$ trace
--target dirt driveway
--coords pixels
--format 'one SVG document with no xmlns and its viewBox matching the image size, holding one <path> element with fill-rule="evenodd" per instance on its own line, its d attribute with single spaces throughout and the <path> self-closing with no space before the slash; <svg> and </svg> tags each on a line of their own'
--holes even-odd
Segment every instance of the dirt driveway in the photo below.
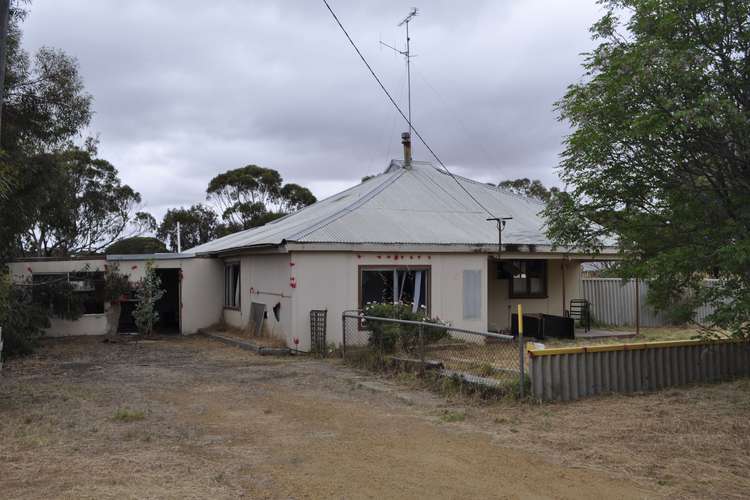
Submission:
<svg viewBox="0 0 750 500">
<path fill-rule="evenodd" d="M 261 357 L 197 337 L 112 345 L 91 338 L 47 342 L 38 356 L 9 362 L 0 379 L 0 498 L 416 498 L 646 498 L 662 496 L 739 496 L 748 489 L 747 421 L 748 387 L 740 386 L 746 398 L 733 402 L 745 416 L 731 432 L 743 437 L 711 444 L 694 436 L 677 437 L 698 453 L 710 454 L 712 445 L 723 450 L 723 464 L 692 463 L 687 457 L 675 456 L 676 468 L 667 463 L 652 471 L 638 468 L 661 459 L 639 456 L 645 436 L 634 440 L 629 454 L 624 442 L 608 443 L 591 424 L 601 424 L 621 400 L 615 398 L 581 404 L 536 406 L 511 403 L 479 404 L 460 398 L 451 401 L 411 385 L 358 372 L 329 361 Z M 660 399 L 640 397 L 658 411 Z M 705 469 L 697 476 L 690 471 L 692 466 Z"/>
</svg>

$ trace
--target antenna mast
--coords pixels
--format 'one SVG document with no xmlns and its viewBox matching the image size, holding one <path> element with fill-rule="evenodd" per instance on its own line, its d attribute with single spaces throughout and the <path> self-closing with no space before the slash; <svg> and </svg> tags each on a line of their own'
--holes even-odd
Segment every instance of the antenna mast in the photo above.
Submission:
<svg viewBox="0 0 750 500">
<path fill-rule="evenodd" d="M 408 100 L 408 117 L 409 135 L 411 138 L 412 128 L 411 97 L 410 65 L 410 61 L 412 56 L 410 52 L 410 43 L 409 24 L 418 13 L 418 10 L 415 6 L 411 11 L 397 26 L 401 27 L 405 25 L 406 29 L 406 50 L 400 50 L 385 43 L 380 41 L 381 44 L 404 56 L 406 60 L 407 70 Z"/>
</svg>

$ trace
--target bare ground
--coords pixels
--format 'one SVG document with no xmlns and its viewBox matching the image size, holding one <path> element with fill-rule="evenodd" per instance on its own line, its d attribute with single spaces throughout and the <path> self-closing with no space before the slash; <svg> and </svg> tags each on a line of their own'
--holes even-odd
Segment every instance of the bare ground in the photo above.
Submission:
<svg viewBox="0 0 750 500">
<path fill-rule="evenodd" d="M 120 344 L 101 343 L 100 339 L 69 339 L 46 342 L 37 356 L 8 362 L 0 379 L 0 497 L 5 498 L 394 498 L 570 498 L 743 497 L 749 490 L 750 382 L 746 381 L 633 397 L 609 397 L 569 404 L 538 405 L 509 402 L 483 403 L 461 396 L 446 398 L 420 388 L 420 382 L 407 377 L 389 380 L 346 368 L 334 361 L 261 357 L 199 337 Z"/>
</svg>

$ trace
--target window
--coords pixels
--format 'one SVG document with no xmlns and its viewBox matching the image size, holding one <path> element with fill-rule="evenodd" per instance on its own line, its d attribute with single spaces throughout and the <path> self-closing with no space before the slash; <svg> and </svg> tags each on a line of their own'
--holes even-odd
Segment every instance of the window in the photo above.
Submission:
<svg viewBox="0 0 750 500">
<path fill-rule="evenodd" d="M 240 292 L 241 288 L 240 277 L 240 263 L 237 262 L 225 264 L 225 282 L 224 307 L 238 309 L 240 308 Z"/>
<path fill-rule="evenodd" d="M 425 267 L 420 268 L 404 267 L 380 267 L 370 268 L 366 266 L 360 266 L 360 298 L 359 305 L 361 309 L 368 303 L 388 303 L 401 302 L 412 305 L 412 310 L 416 311 L 420 308 L 429 310 L 428 286 L 429 274 L 429 268 Z"/>
<path fill-rule="evenodd" d="M 514 260 L 512 261 L 504 261 L 498 266 L 497 279 L 509 279 L 509 294 L 510 298 L 547 298 L 547 261 L 541 260 Z"/>
<path fill-rule="evenodd" d="M 73 304 L 81 308 L 80 314 L 104 314 L 104 291 L 105 281 L 103 272 L 71 272 L 69 273 L 52 273 L 44 274 L 34 273 L 32 277 L 33 289 L 33 299 L 35 303 L 48 306 L 58 313 L 69 311 Z M 76 301 L 67 300 L 70 296 L 65 293 L 66 287 Z"/>
</svg>

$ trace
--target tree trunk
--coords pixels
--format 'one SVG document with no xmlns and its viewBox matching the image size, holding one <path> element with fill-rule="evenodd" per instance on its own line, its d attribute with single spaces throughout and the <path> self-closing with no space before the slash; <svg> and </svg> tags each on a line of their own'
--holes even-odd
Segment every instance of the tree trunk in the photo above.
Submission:
<svg viewBox="0 0 750 500">
<path fill-rule="evenodd" d="M 118 330 L 119 321 L 121 313 L 121 306 L 120 302 L 110 303 L 110 307 L 107 312 L 107 335 L 116 335 Z"/>
</svg>

